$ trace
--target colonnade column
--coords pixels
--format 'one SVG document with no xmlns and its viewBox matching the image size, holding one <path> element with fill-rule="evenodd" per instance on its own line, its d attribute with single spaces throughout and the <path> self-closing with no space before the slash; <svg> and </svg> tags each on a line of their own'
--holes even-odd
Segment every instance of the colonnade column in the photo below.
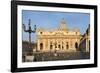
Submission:
<svg viewBox="0 0 100 73">
<path fill-rule="evenodd" d="M 47 50 L 45 49 L 46 45 L 45 43 L 45 39 L 43 39 L 43 51 Z"/>
<path fill-rule="evenodd" d="M 37 50 L 40 51 L 40 40 L 38 38 L 37 43 Z"/>
</svg>

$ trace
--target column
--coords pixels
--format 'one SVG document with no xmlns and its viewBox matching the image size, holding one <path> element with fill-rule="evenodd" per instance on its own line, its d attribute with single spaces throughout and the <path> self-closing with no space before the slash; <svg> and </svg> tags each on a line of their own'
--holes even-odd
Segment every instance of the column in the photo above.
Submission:
<svg viewBox="0 0 100 73">
<path fill-rule="evenodd" d="M 50 39 L 48 39 L 48 46 L 47 50 L 50 50 Z"/>
<path fill-rule="evenodd" d="M 71 50 L 70 44 L 70 40 L 68 38 L 68 42 L 69 50 Z"/>
<path fill-rule="evenodd" d="M 40 39 L 38 39 L 37 42 L 37 50 L 40 51 Z"/>
<path fill-rule="evenodd" d="M 64 45 L 63 43 L 64 49 L 65 51 L 66 49 L 66 42 L 64 38 Z"/>
<path fill-rule="evenodd" d="M 53 38 L 53 44 L 52 42 L 53 48 L 52 50 L 54 51 L 55 49 L 55 43 L 54 45 L 55 41 Z"/>
<path fill-rule="evenodd" d="M 45 39 L 43 39 L 43 51 L 46 51 L 45 46 Z"/>
<path fill-rule="evenodd" d="M 89 42 L 87 38 L 86 41 L 86 52 L 89 52 Z"/>
<path fill-rule="evenodd" d="M 44 47 L 45 46 L 44 48 L 46 51 L 47 47 L 47 39 L 43 40 L 45 41 Z"/>
<path fill-rule="evenodd" d="M 62 40 L 60 38 L 60 48 L 62 51 Z"/>
</svg>

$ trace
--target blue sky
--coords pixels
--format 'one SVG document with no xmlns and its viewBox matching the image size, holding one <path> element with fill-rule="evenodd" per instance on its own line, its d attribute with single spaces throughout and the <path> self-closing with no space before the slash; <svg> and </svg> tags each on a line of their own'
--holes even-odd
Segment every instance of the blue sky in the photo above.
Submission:
<svg viewBox="0 0 100 73">
<path fill-rule="evenodd" d="M 28 28 L 28 20 L 31 19 L 31 25 L 33 30 L 35 24 L 37 27 L 38 28 L 53 29 L 58 28 L 56 27 L 60 27 L 59 26 L 60 21 L 64 18 L 64 19 L 66 23 L 66 27 L 70 29 L 70 30 L 75 28 L 79 28 L 82 35 L 83 34 L 84 34 L 88 26 L 89 23 L 90 25 L 90 14 L 88 13 L 83 13 L 69 12 L 55 12 L 41 11 L 37 11 L 23 10 L 22 13 L 22 19 L 23 25 L 24 23 L 26 27 L 28 30 L 27 26 Z M 28 42 L 28 33 L 24 32 L 23 33 L 23 40 L 27 40 Z M 32 41 L 35 41 L 36 37 L 34 36 L 37 34 L 32 33 Z"/>
</svg>

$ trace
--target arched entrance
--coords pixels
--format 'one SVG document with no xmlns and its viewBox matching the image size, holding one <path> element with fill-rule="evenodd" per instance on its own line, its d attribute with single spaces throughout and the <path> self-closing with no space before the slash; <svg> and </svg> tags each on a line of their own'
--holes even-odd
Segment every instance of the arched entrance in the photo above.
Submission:
<svg viewBox="0 0 100 73">
<path fill-rule="evenodd" d="M 76 41 L 75 46 L 75 47 L 78 52 L 78 43 Z"/>
<path fill-rule="evenodd" d="M 69 46 L 67 41 L 66 45 L 66 49 L 69 49 Z"/>
<path fill-rule="evenodd" d="M 50 45 L 50 50 L 54 49 L 53 48 L 53 45 Z"/>
<path fill-rule="evenodd" d="M 40 43 L 40 50 L 43 50 L 43 43 Z"/>
<path fill-rule="evenodd" d="M 61 49 L 60 43 L 58 46 L 59 49 Z"/>
<path fill-rule="evenodd" d="M 69 49 L 69 47 L 70 46 L 66 45 L 66 49 Z"/>
</svg>

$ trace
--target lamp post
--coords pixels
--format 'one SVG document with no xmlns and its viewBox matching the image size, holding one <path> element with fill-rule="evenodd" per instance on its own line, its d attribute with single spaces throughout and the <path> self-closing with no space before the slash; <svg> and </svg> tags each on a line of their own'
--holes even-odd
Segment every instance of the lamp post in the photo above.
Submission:
<svg viewBox="0 0 100 73">
<path fill-rule="evenodd" d="M 29 48 L 31 51 L 31 34 L 36 32 L 36 25 L 34 25 L 34 30 L 32 30 L 31 25 L 31 20 L 29 18 L 28 29 L 26 29 L 26 27 L 23 23 L 23 28 L 24 32 L 30 33 L 29 34 Z M 29 50 L 29 52 L 30 52 L 30 51 Z"/>
</svg>

